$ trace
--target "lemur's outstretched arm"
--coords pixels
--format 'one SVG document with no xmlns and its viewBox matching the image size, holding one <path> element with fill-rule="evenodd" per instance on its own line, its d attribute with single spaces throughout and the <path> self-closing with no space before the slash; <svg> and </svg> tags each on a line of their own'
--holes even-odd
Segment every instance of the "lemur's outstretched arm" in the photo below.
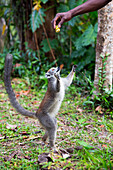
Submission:
<svg viewBox="0 0 113 170">
<path fill-rule="evenodd" d="M 71 85 L 74 75 L 75 71 L 77 66 L 75 64 L 72 68 L 71 72 L 69 73 L 67 77 L 63 78 L 62 77 L 64 84 L 65 88 L 69 87 Z"/>
</svg>

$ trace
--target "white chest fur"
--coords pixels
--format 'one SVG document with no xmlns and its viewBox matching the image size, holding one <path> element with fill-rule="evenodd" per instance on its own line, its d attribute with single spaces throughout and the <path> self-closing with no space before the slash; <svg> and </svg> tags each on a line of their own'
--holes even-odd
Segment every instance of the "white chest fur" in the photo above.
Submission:
<svg viewBox="0 0 113 170">
<path fill-rule="evenodd" d="M 49 114 L 53 117 L 57 114 L 60 108 L 62 102 L 64 98 L 65 93 L 65 89 L 64 84 L 61 78 L 60 83 L 60 91 L 57 93 L 56 94 L 55 100 L 54 101 L 49 112 Z"/>
</svg>

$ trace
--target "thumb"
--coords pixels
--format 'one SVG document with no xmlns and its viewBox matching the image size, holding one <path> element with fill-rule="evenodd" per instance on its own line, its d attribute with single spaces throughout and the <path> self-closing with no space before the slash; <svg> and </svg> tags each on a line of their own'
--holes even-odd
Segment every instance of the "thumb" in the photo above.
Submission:
<svg viewBox="0 0 113 170">
<path fill-rule="evenodd" d="M 58 25 L 59 28 L 61 28 L 62 24 L 66 21 L 64 20 L 66 19 L 62 18 Z"/>
</svg>

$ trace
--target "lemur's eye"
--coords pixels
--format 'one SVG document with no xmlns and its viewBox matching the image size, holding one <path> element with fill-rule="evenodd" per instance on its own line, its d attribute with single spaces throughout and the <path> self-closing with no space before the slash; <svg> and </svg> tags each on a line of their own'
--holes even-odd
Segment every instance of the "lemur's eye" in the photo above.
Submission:
<svg viewBox="0 0 113 170">
<path fill-rule="evenodd" d="M 46 78 L 50 78 L 50 74 L 48 72 L 45 74 Z"/>
</svg>

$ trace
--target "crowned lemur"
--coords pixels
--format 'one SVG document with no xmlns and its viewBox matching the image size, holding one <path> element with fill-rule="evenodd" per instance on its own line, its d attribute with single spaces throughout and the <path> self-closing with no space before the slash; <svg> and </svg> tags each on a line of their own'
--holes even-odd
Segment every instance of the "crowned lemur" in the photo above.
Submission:
<svg viewBox="0 0 113 170">
<path fill-rule="evenodd" d="M 55 116 L 59 110 L 65 94 L 65 90 L 72 82 L 75 71 L 76 66 L 73 66 L 71 71 L 67 77 L 65 78 L 61 78 L 60 75 L 60 68 L 58 67 L 54 67 L 48 70 L 46 74 L 46 76 L 48 80 L 48 86 L 47 91 L 37 111 L 36 112 L 32 112 L 28 111 L 21 106 L 16 99 L 15 94 L 12 88 L 10 79 L 12 67 L 13 58 L 11 54 L 8 54 L 6 57 L 5 61 L 4 76 L 5 87 L 9 97 L 10 101 L 12 105 L 17 111 L 18 112 L 23 115 L 26 116 L 33 118 L 38 119 L 41 124 L 44 128 L 45 130 L 45 134 L 42 139 L 43 139 L 44 142 L 49 136 L 49 143 L 51 148 L 54 148 L 56 136 L 57 126 L 57 124 Z"/>
</svg>

